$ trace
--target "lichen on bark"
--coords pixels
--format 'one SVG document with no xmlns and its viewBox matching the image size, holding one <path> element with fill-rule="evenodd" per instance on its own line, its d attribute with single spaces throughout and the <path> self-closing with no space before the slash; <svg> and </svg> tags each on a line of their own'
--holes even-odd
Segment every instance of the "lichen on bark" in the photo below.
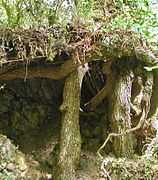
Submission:
<svg viewBox="0 0 158 180">
<path fill-rule="evenodd" d="M 80 78 L 77 70 L 74 72 L 66 78 L 63 95 L 63 103 L 60 108 L 60 109 L 62 113 L 62 123 L 61 132 L 60 149 L 58 165 L 58 172 L 57 179 L 60 180 L 74 180 L 75 178 L 75 168 L 79 161 L 81 144 L 81 138 L 80 134 L 79 119 L 80 98 Z"/>
</svg>

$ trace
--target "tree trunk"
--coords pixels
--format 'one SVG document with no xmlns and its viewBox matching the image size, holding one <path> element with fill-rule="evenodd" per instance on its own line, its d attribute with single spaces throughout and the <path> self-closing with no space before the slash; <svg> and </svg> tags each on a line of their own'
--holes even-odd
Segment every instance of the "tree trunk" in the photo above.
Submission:
<svg viewBox="0 0 158 180">
<path fill-rule="evenodd" d="M 154 117 L 154 115 L 156 119 L 158 115 L 158 99 L 157 101 L 158 93 L 158 70 L 154 70 L 154 84 L 153 91 L 151 99 L 151 105 L 149 113 L 148 118 Z"/>
<path fill-rule="evenodd" d="M 60 109 L 62 113 L 62 123 L 61 134 L 60 147 L 60 151 L 58 165 L 58 174 L 57 179 L 60 180 L 74 180 L 75 178 L 75 168 L 78 163 L 80 154 L 81 142 L 80 130 L 79 125 L 79 118 L 80 98 L 80 83 L 81 83 L 78 71 L 75 71 L 70 75 L 66 78 L 63 95 L 63 103 L 60 108 Z"/>
<path fill-rule="evenodd" d="M 157 101 L 158 93 L 158 70 L 154 70 L 153 75 L 154 73 L 153 84 L 153 89 L 151 98 L 150 102 L 151 100 L 150 105 L 151 103 L 150 108 L 150 110 L 148 114 L 148 123 L 152 126 L 150 127 L 149 125 L 150 129 L 149 127 L 150 131 L 149 130 L 148 135 L 149 133 L 153 135 L 153 134 L 157 133 L 158 135 L 158 99 Z"/>
<path fill-rule="evenodd" d="M 127 71 L 121 74 L 117 75 L 117 78 L 115 82 L 115 85 L 112 92 L 111 93 L 109 99 L 110 99 L 109 108 L 110 106 L 109 114 L 109 118 L 111 125 L 112 132 L 117 133 L 119 134 L 123 132 L 127 129 L 131 128 L 130 106 L 131 93 L 133 77 L 133 73 L 132 70 Z M 119 137 L 115 137 L 113 140 L 113 149 L 116 156 L 118 157 L 122 156 L 127 157 L 131 157 L 133 153 L 133 144 L 134 146 L 132 135 L 130 132 L 129 134 Z"/>
</svg>

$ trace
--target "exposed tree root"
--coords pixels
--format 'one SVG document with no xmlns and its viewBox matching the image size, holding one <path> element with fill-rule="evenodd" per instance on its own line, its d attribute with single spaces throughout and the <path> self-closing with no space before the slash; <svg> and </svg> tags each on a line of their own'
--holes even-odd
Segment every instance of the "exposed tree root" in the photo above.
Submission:
<svg viewBox="0 0 158 180">
<path fill-rule="evenodd" d="M 121 57 L 125 57 L 126 56 L 131 57 L 136 56 L 140 60 L 150 65 L 154 65 L 158 63 L 157 59 L 157 55 L 148 44 L 145 39 L 143 39 L 140 33 L 133 31 L 118 30 L 107 33 L 100 32 L 96 32 L 96 34 L 85 29 L 76 30 L 73 32 L 69 32 L 65 38 L 66 39 L 71 36 L 73 37 L 74 41 L 70 43 L 64 44 L 59 41 L 64 37 L 63 32 L 58 29 L 51 29 L 47 30 L 19 30 L 15 31 L 9 30 L 0 30 L 0 41 L 1 39 L 0 55 L 2 58 L 0 62 L 3 66 L 0 70 L 0 80 L 9 80 L 15 78 L 25 78 L 25 70 L 21 64 L 25 64 L 27 61 L 32 62 L 37 62 L 37 65 L 42 57 L 47 60 L 52 59 L 52 61 L 58 60 L 58 57 L 66 62 L 60 67 L 44 66 L 44 64 L 38 66 L 28 67 L 28 73 L 27 78 L 41 77 L 45 77 L 53 79 L 59 79 L 63 78 L 75 70 L 81 65 L 87 62 L 99 60 L 107 61 L 112 61 Z M 61 55 L 62 51 L 69 57 L 64 59 Z M 133 43 L 133 34 L 137 36 L 137 37 Z M 59 36 L 56 38 L 57 31 Z M 78 52 L 77 57 L 75 52 Z M 109 43 L 106 42 L 107 38 Z M 52 55 L 53 53 L 53 57 L 49 57 Z M 10 65 L 8 64 L 13 63 Z"/>
<path fill-rule="evenodd" d="M 107 138 L 103 144 L 99 149 L 97 152 L 98 156 L 101 158 L 103 158 L 100 153 L 100 151 L 104 148 L 111 137 L 118 137 L 126 135 L 131 133 L 141 128 L 146 120 L 147 120 L 147 116 L 149 112 L 150 106 L 150 100 L 152 92 L 153 82 L 153 74 L 151 73 L 147 73 L 145 74 L 144 75 L 144 79 L 146 80 L 144 84 L 143 92 L 143 96 L 141 96 L 141 102 L 140 104 L 142 109 L 142 113 L 138 124 L 133 128 L 129 128 L 123 132 L 121 133 L 110 133 Z M 142 91 L 143 90 L 139 91 L 142 92 Z M 138 95 L 139 97 L 139 94 Z"/>
<path fill-rule="evenodd" d="M 103 159 L 103 157 L 100 153 L 100 151 L 104 148 L 111 137 L 118 137 L 126 135 L 135 131 L 141 128 L 144 122 L 145 122 L 145 118 L 146 114 L 145 111 L 145 107 L 142 112 L 142 114 L 139 122 L 137 126 L 133 128 L 128 129 L 122 133 L 119 134 L 115 133 L 110 133 L 107 138 L 103 144 L 99 149 L 97 152 L 98 156 L 102 159 Z"/>
</svg>

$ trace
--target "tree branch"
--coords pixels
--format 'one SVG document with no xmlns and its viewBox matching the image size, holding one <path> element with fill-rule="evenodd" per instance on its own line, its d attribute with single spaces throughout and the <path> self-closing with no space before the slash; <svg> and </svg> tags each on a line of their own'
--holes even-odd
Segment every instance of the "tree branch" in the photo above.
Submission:
<svg viewBox="0 0 158 180">
<path fill-rule="evenodd" d="M 76 69 L 80 66 L 81 66 L 80 61 L 79 63 L 77 59 L 72 59 L 68 61 L 67 61 L 60 66 L 49 65 L 43 64 L 28 65 L 27 72 L 27 77 L 25 78 L 43 77 L 53 79 L 57 79 L 55 80 L 61 79 L 65 77 Z M 12 65 L 5 68 L 2 68 L 0 71 L 0 80 L 9 80 L 17 78 L 22 78 L 24 79 L 26 75 L 26 70 L 24 64 L 20 63 L 22 64 L 16 66 L 15 64 Z"/>
<path fill-rule="evenodd" d="M 98 92 L 99 93 L 88 102 L 84 105 L 86 109 L 91 110 L 95 109 L 97 105 L 99 105 L 103 99 L 107 96 L 111 89 L 113 85 L 114 79 L 112 76 L 113 75 L 109 75 L 108 74 L 107 79 L 105 86 Z"/>
</svg>

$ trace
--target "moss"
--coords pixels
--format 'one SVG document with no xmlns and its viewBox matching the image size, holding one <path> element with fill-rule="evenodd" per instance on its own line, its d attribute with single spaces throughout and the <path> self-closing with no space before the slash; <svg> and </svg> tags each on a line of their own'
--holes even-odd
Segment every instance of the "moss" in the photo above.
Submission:
<svg viewBox="0 0 158 180">
<path fill-rule="evenodd" d="M 41 176 L 42 178 L 42 173 L 37 168 L 37 162 L 35 166 L 35 161 L 33 161 L 30 159 L 28 160 L 26 156 L 20 151 L 18 149 L 7 137 L 1 134 L 0 135 L 0 174 L 0 178 L 2 178 L 4 180 L 13 180 L 32 179 L 40 179 Z"/>
<path fill-rule="evenodd" d="M 0 138 L 0 159 L 1 163 L 0 167 L 1 175 L 4 179 L 10 178 L 11 179 L 16 179 L 17 177 L 19 178 L 21 177 L 22 179 L 25 175 L 28 169 L 28 168 L 24 159 L 25 158 L 23 154 L 18 150 L 16 146 L 12 144 L 10 140 L 5 136 L 4 137 L 1 133 Z"/>
</svg>

